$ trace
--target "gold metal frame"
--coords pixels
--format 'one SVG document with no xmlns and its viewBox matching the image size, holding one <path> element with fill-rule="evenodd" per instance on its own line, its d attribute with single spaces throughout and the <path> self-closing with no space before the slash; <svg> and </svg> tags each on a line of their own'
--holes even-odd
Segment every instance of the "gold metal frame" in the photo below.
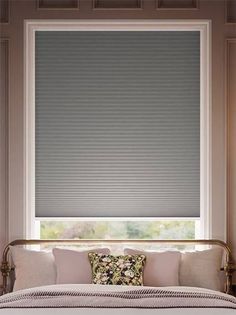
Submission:
<svg viewBox="0 0 236 315">
<path fill-rule="evenodd" d="M 129 240 L 120 240 L 116 239 L 110 240 L 106 240 L 98 239 L 94 240 L 90 239 L 56 240 L 41 240 L 35 239 L 31 240 L 21 239 L 13 241 L 6 246 L 3 252 L 1 268 L 1 271 L 3 279 L 3 294 L 8 293 L 8 280 L 11 270 L 14 270 L 9 261 L 9 252 L 10 246 L 25 245 L 30 245 L 53 244 L 68 244 L 72 245 L 91 244 L 114 244 L 118 243 L 123 244 L 152 244 L 187 245 L 211 245 L 220 246 L 224 250 L 225 254 L 225 263 L 221 270 L 225 272 L 226 279 L 225 288 L 225 292 L 228 294 L 233 294 L 232 284 L 232 280 L 233 272 L 236 271 L 236 266 L 233 261 L 232 254 L 230 247 L 223 241 L 214 239 L 210 240 L 152 240 L 148 239 L 142 240 L 133 239 Z"/>
</svg>

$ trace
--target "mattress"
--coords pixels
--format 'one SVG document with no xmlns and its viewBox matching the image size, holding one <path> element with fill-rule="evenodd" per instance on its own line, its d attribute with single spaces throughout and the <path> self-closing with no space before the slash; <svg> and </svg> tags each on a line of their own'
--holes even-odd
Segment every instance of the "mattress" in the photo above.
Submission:
<svg viewBox="0 0 236 315">
<path fill-rule="evenodd" d="M 147 287 L 111 286 L 101 285 L 78 285 L 59 285 L 47 286 L 17 291 L 5 295 L 0 298 L 0 315 L 20 315 L 26 314 L 37 315 L 42 314 L 55 315 L 75 315 L 92 315 L 109 314 L 114 315 L 121 314 L 132 315 L 130 314 L 141 315 L 165 315 L 182 314 L 201 315 L 205 314 L 226 315 L 236 314 L 236 298 L 226 294 L 211 290 L 189 287 L 159 287 L 161 288 Z"/>
</svg>

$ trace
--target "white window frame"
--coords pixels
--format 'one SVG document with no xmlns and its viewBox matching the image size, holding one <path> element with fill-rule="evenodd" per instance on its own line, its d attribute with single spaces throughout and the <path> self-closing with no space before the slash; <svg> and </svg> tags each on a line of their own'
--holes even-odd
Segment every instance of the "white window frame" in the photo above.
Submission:
<svg viewBox="0 0 236 315">
<path fill-rule="evenodd" d="M 200 31 L 200 232 L 200 238 L 212 238 L 212 176 L 211 172 L 212 164 L 212 149 L 211 136 L 212 132 L 211 78 L 211 20 L 103 20 L 25 20 L 24 29 L 25 38 L 24 63 L 24 80 L 25 84 L 24 103 L 24 115 L 25 121 L 24 128 L 24 142 L 25 146 L 24 151 L 24 193 L 24 223 L 25 221 L 24 233 L 25 237 L 30 238 L 35 237 L 35 32 L 38 31 Z M 90 218 L 82 218 L 85 220 Z"/>
</svg>

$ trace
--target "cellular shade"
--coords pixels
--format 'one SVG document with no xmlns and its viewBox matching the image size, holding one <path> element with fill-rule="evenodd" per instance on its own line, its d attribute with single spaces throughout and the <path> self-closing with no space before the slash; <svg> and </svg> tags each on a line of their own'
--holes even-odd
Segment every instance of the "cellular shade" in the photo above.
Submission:
<svg viewBox="0 0 236 315">
<path fill-rule="evenodd" d="M 199 31 L 129 31 L 36 31 L 36 189 L 35 194 L 36 216 L 43 217 L 198 217 L 200 213 L 200 45 Z"/>
</svg>

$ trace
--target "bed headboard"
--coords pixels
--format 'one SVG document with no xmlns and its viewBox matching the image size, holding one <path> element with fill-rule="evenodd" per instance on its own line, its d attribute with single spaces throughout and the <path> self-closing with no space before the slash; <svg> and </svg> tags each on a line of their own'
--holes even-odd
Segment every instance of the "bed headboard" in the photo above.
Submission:
<svg viewBox="0 0 236 315">
<path fill-rule="evenodd" d="M 77 239 L 69 240 L 65 239 L 61 240 L 43 240 L 33 239 L 29 240 L 23 239 L 19 239 L 9 243 L 5 248 L 3 252 L 2 258 L 1 271 L 3 279 L 3 294 L 7 292 L 7 288 L 8 280 L 10 273 L 13 269 L 10 263 L 9 256 L 9 252 L 10 246 L 25 245 L 41 245 L 45 244 L 66 245 L 64 244 L 73 245 L 79 245 L 86 244 L 84 245 L 101 244 L 132 244 L 146 244 L 169 245 L 194 245 L 217 246 L 221 247 L 224 251 L 225 255 L 225 261 L 221 269 L 225 273 L 226 279 L 225 288 L 225 292 L 229 294 L 233 294 L 232 284 L 232 280 L 233 272 L 236 271 L 236 266 L 233 261 L 232 254 L 231 250 L 228 244 L 220 240 L 215 239 L 207 240 L 203 239 L 199 240 L 145 240 L 139 240 L 133 239 L 125 240 L 118 239 L 108 240 L 94 239 L 96 240 L 88 239 Z"/>
</svg>

